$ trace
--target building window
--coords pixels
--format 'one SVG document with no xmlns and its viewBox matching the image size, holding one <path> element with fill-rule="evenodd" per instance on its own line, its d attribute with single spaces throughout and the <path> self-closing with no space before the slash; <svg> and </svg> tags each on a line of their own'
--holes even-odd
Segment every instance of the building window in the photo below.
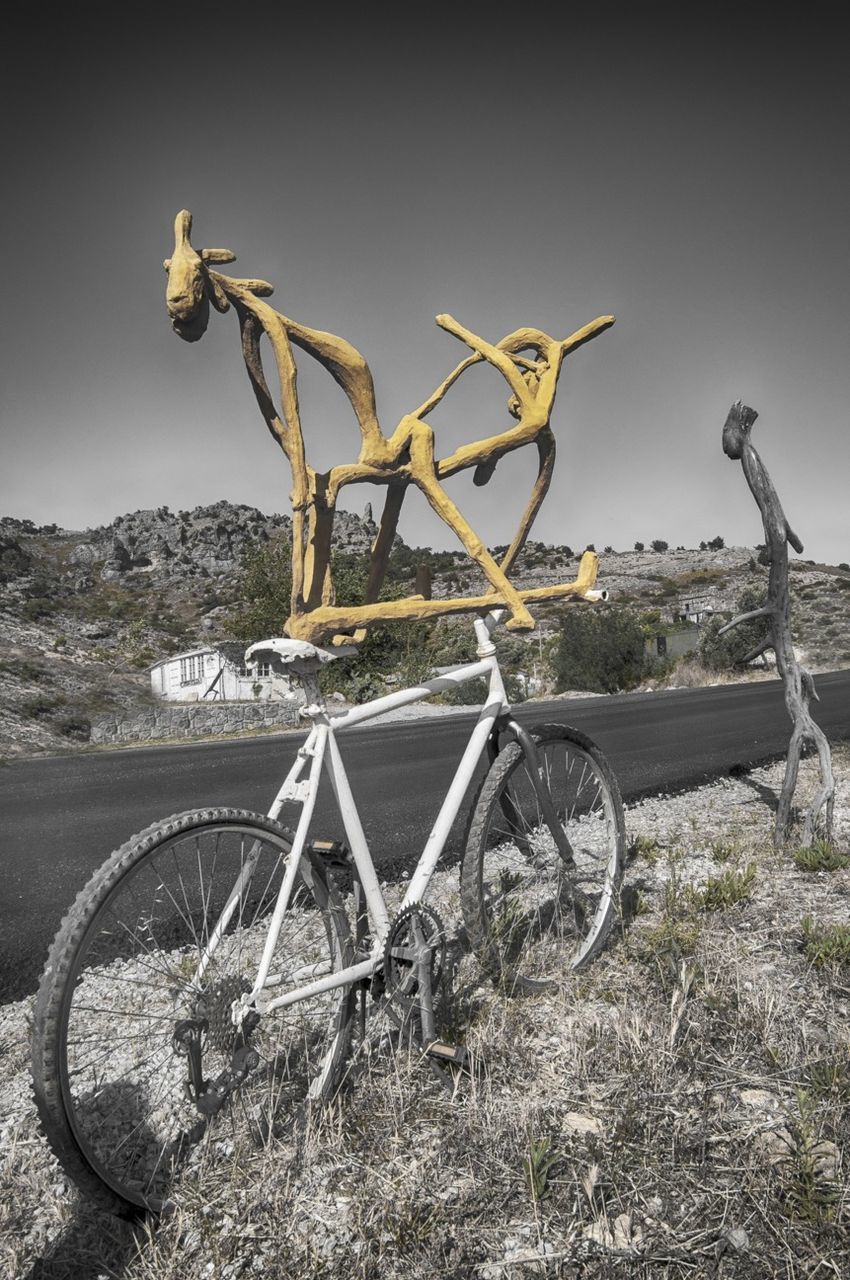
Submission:
<svg viewBox="0 0 850 1280">
<path fill-rule="evenodd" d="M 197 684 L 201 682 L 202 678 L 202 667 L 203 659 L 201 655 L 196 655 L 180 659 L 180 679 L 181 685 Z"/>
<path fill-rule="evenodd" d="M 238 672 L 239 676 L 245 678 L 249 678 L 268 677 L 272 675 L 270 662 L 258 662 L 256 666 L 250 668 L 242 663 L 239 667 Z"/>
</svg>

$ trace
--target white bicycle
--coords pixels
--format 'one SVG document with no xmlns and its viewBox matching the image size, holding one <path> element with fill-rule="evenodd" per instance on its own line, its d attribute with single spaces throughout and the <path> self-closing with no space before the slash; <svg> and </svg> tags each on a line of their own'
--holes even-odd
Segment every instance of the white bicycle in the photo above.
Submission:
<svg viewBox="0 0 850 1280">
<path fill-rule="evenodd" d="M 426 900 L 430 882 L 482 753 L 490 765 L 472 802 L 461 865 L 460 900 L 468 941 L 485 971 L 508 994 L 546 990 L 562 979 L 566 957 L 575 970 L 601 949 L 617 912 L 624 853 L 624 816 L 618 786 L 599 748 L 577 730 L 551 723 L 524 730 L 511 715 L 492 638 L 500 612 L 474 620 L 477 660 L 412 688 L 376 699 L 330 718 L 318 689 L 318 671 L 339 653 L 285 638 L 251 646 L 245 660 L 284 663 L 303 683 L 312 728 L 266 816 L 229 808 L 190 811 L 157 822 L 116 850 L 80 893 L 53 942 L 37 998 L 32 1071 L 42 1125 L 62 1166 L 84 1192 L 117 1212 L 160 1211 L 168 1201 L 174 1178 L 202 1150 L 215 1152 L 216 1117 L 259 1137 L 285 1133 L 309 1105 L 332 1098 L 348 1061 L 358 999 L 362 1017 L 373 1001 L 414 1020 L 423 1054 L 450 1067 L 463 1065 L 464 1049 L 437 1039 L 433 999 L 444 961 L 445 937 L 439 917 Z M 389 913 L 339 751 L 337 736 L 355 725 L 478 677 L 488 678 L 488 694 L 397 913 Z M 345 843 L 309 838 L 322 768 L 327 769 L 346 835 Z M 341 865 L 352 878 L 352 897 L 344 901 L 332 870 Z M 286 805 L 299 814 L 293 831 L 278 821 Z"/>
</svg>

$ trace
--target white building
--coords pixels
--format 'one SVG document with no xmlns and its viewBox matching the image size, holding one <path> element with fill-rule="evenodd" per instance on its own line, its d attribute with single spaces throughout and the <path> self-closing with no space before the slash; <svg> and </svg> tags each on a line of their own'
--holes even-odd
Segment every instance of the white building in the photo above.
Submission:
<svg viewBox="0 0 850 1280">
<path fill-rule="evenodd" d="M 224 643 L 214 647 L 202 647 L 161 659 L 150 667 L 151 688 L 154 697 L 171 701 L 249 701 L 268 700 L 298 702 L 302 697 L 301 690 L 292 686 L 287 676 L 272 672 L 269 664 L 260 664 L 256 671 L 249 671 L 244 664 L 244 646 Z"/>
<path fill-rule="evenodd" d="M 714 594 L 707 593 L 699 596 L 681 597 L 672 612 L 675 620 L 700 625 L 713 616 L 716 608 L 716 600 Z"/>
</svg>

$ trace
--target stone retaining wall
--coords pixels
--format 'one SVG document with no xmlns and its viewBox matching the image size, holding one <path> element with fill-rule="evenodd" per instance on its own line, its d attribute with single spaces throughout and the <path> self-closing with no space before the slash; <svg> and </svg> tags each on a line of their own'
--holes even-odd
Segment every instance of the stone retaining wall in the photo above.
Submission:
<svg viewBox="0 0 850 1280">
<path fill-rule="evenodd" d="M 143 742 L 176 737 L 214 736 L 275 726 L 284 727 L 298 725 L 298 708 L 285 702 L 258 702 L 236 702 L 165 704 L 127 718 L 105 718 L 91 725 L 91 742 L 98 743 Z"/>
</svg>

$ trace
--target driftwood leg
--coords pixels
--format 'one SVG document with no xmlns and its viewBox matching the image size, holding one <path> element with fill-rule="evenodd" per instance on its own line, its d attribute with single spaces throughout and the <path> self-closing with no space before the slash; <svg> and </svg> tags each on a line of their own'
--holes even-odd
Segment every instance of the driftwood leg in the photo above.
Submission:
<svg viewBox="0 0 850 1280">
<path fill-rule="evenodd" d="M 818 751 L 820 787 L 803 820 L 802 845 L 811 845 L 819 815 L 824 814 L 823 828 L 827 839 L 831 838 L 834 797 L 834 781 L 829 743 L 809 712 L 810 699 L 817 698 L 812 677 L 798 662 L 793 647 L 790 624 L 790 603 L 788 579 L 788 543 L 800 554 L 804 547 L 786 520 L 778 496 L 765 467 L 750 440 L 751 430 L 758 414 L 739 400 L 732 406 L 723 429 L 723 450 L 731 459 L 741 461 L 745 477 L 761 512 L 770 565 L 767 603 L 762 609 L 736 617 L 721 630 L 720 634 L 757 615 L 770 618 L 771 638 L 746 657 L 748 661 L 770 647 L 774 648 L 778 671 L 784 682 L 785 701 L 793 726 L 774 830 L 774 844 L 780 848 L 790 836 L 792 805 L 803 745 L 811 742 Z"/>
</svg>

